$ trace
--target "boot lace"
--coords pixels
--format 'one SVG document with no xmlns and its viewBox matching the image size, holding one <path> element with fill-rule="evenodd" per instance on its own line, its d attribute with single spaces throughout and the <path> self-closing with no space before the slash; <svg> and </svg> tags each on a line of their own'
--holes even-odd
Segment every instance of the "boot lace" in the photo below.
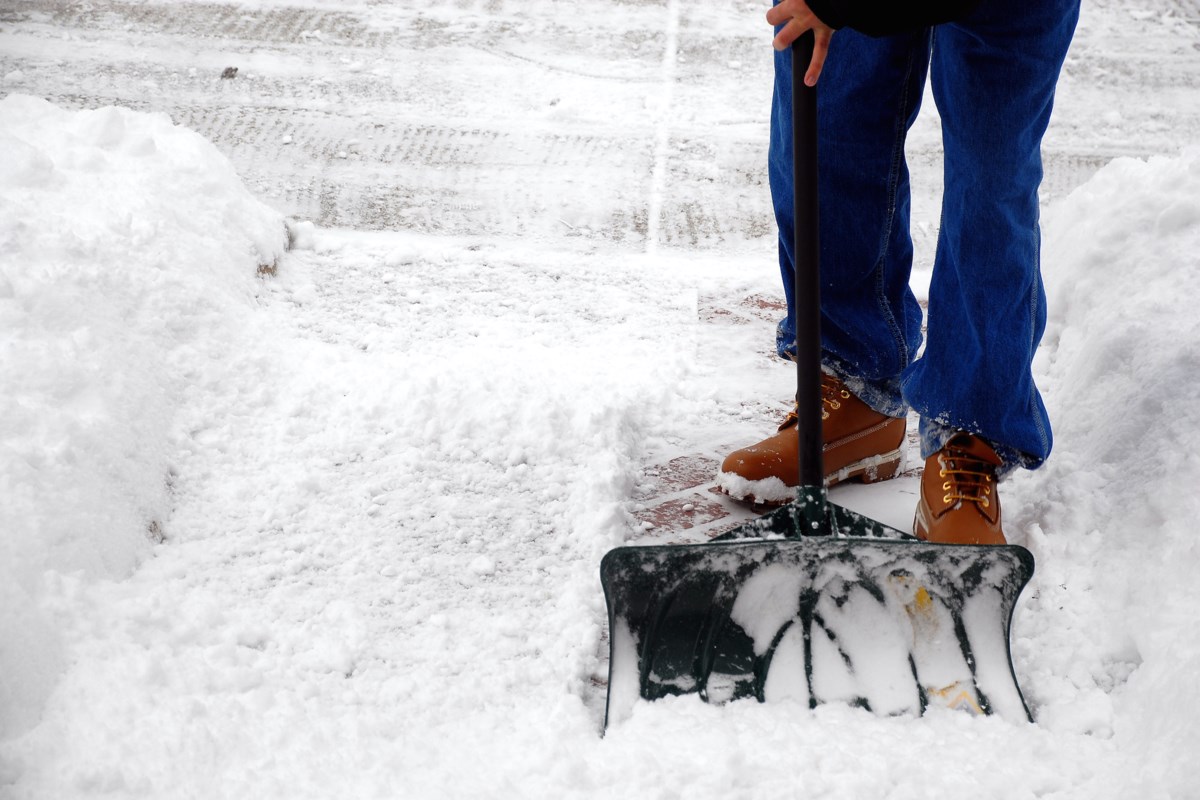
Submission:
<svg viewBox="0 0 1200 800">
<path fill-rule="evenodd" d="M 821 378 L 822 412 L 822 420 L 829 419 L 831 411 L 839 410 L 843 401 L 849 399 L 853 396 L 838 379 L 823 373 Z M 793 409 L 779 426 L 780 431 L 798 423 L 797 411 Z"/>
<path fill-rule="evenodd" d="M 821 377 L 822 409 L 822 419 L 828 419 L 831 411 L 835 411 L 841 408 L 841 401 L 850 399 L 852 395 L 838 379 L 823 373 Z"/>
<path fill-rule="evenodd" d="M 990 507 L 995 466 L 991 463 L 978 459 L 965 451 L 953 446 L 947 446 L 942 454 L 938 456 L 939 475 L 943 480 L 942 488 L 945 493 L 942 501 L 947 505 L 961 501 L 973 502 L 984 508 Z"/>
</svg>

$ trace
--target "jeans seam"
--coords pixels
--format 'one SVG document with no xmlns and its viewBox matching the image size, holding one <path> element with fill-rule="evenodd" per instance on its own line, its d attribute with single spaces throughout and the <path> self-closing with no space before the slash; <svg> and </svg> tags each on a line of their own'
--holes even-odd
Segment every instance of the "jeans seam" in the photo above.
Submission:
<svg viewBox="0 0 1200 800">
<path fill-rule="evenodd" d="M 1030 288 L 1031 301 L 1030 314 L 1029 343 L 1029 353 L 1034 353 L 1036 346 L 1036 338 L 1037 316 L 1039 301 L 1039 294 L 1041 250 L 1040 224 L 1035 223 L 1035 257 L 1038 267 Z M 1038 408 L 1038 391 L 1035 383 L 1031 382 L 1030 393 L 1030 400 L 1033 411 L 1033 415 L 1043 452 L 1048 452 L 1050 447 L 1049 439 L 1044 419 Z"/>
<path fill-rule="evenodd" d="M 887 302 L 883 264 L 886 259 L 895 226 L 899 177 L 904 158 L 904 147 L 906 124 L 909 114 L 909 99 L 912 89 L 912 80 L 917 49 L 913 48 L 909 53 L 904 78 L 904 86 L 901 93 L 894 135 L 892 162 L 888 178 L 888 201 L 886 221 L 880 246 L 880 255 L 875 265 L 875 290 L 877 303 L 896 342 L 901 372 L 909 361 L 908 345 L 892 310 Z"/>
</svg>

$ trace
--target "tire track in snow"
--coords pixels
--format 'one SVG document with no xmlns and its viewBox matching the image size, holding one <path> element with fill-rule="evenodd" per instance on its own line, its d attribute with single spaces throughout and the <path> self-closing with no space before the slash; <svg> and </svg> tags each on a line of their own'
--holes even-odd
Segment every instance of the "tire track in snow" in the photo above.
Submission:
<svg viewBox="0 0 1200 800">
<path fill-rule="evenodd" d="M 212 139 L 228 154 L 251 186 L 286 212 L 328 225 L 373 229 L 405 227 L 434 233 L 598 239 L 652 252 L 665 247 L 710 247 L 772 238 L 773 226 L 765 180 L 766 93 L 753 94 L 769 75 L 765 45 L 734 9 L 689 10 L 685 20 L 678 0 L 606 13 L 585 35 L 517 8 L 493 4 L 471 8 L 435 3 L 421 9 L 250 7 L 213 2 L 80 4 L 58 0 L 39 0 L 6 10 L 0 74 L 18 73 L 4 88 L 35 93 L 75 107 L 115 104 L 166 112 Z M 1200 110 L 1188 99 L 1200 70 L 1194 0 L 1155 0 L 1110 47 L 1076 47 L 1068 61 L 1060 104 L 1046 142 L 1044 200 L 1067 194 L 1115 156 L 1168 153 L 1180 130 L 1200 130 Z M 924 183 L 915 218 L 935 219 L 940 153 L 936 141 L 913 139 L 913 159 Z M 1140 91 L 1170 92 L 1179 101 L 1150 110 L 1135 102 L 1120 103 L 1136 79 Z M 463 75 L 503 68 L 516 79 L 486 90 L 462 86 Z M 623 102 L 625 113 L 600 116 L 561 111 L 573 90 L 596 109 Z M 1114 97 L 1112 112 L 1099 120 L 1076 111 L 1095 108 L 1097 93 Z M 1111 32 L 1086 17 L 1078 39 L 1111 38 Z M 215 80 L 227 60 L 243 67 L 236 81 Z M 138 59 L 129 59 L 111 40 L 136 46 Z M 519 37 L 527 29 L 548 36 L 546 41 Z M 480 48 L 492 54 L 477 64 Z"/>
<path fill-rule="evenodd" d="M 372 30 L 360 16 L 349 12 L 291 7 L 252 10 L 243 6 L 219 3 L 196 3 L 164 5 L 111 2 L 100 3 L 36 2 L 31 7 L 48 9 L 56 24 L 91 29 L 106 27 L 116 30 L 135 29 L 142 33 L 264 42 L 294 42 L 308 36 L 335 40 L 367 47 L 377 47 L 388 43 L 391 37 L 381 32 Z"/>
<path fill-rule="evenodd" d="M 647 213 L 646 252 L 654 255 L 658 247 L 668 172 L 668 160 L 670 153 L 670 118 L 676 77 L 679 30 L 679 0 L 667 0 L 665 9 L 666 23 L 666 37 L 660 74 L 662 85 L 658 102 L 655 136 L 654 162 Z"/>
<path fill-rule="evenodd" d="M 660 14 L 658 7 L 624 9 L 599 27 L 537 21 L 557 41 L 507 39 L 521 49 L 514 61 L 479 64 L 478 49 L 493 50 L 496 40 L 531 16 L 526 11 L 493 3 L 474 8 L 434 3 L 417 11 L 400 8 L 255 8 L 217 3 L 146 3 L 84 4 L 38 0 L 12 14 L 15 48 L 0 47 L 0 75 L 16 74 L 6 88 L 29 91 L 78 108 L 117 104 L 165 112 L 219 144 L 251 187 L 286 213 L 333 226 L 373 229 L 403 228 L 444 234 L 591 238 L 642 243 L 645 229 L 645 175 L 651 172 L 654 145 L 643 116 L 620 111 L 635 102 L 642 113 L 651 51 L 664 35 L 637 22 Z M 498 85 L 477 76 L 492 74 L 498 63 L 512 79 Z M 242 67 L 235 80 L 216 80 L 228 64 Z M 570 106 L 582 76 L 587 97 Z M 391 31 L 375 41 L 363 31 Z M 469 49 L 455 45 L 478 32 Z M 589 105 L 612 106 L 599 115 Z"/>
</svg>

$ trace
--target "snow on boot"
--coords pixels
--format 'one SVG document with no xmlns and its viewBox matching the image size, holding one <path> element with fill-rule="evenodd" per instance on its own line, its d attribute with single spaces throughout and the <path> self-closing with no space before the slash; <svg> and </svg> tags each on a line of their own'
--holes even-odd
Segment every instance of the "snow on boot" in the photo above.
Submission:
<svg viewBox="0 0 1200 800">
<path fill-rule="evenodd" d="M 905 420 L 884 415 L 871 408 L 848 390 L 843 382 L 831 375 L 822 375 L 822 426 L 825 482 L 828 487 L 855 478 L 871 483 L 895 477 L 902 465 L 902 445 L 905 433 Z M 798 482 L 798 460 L 799 438 L 797 415 L 792 411 L 780 426 L 778 433 L 758 443 L 731 453 L 724 461 L 717 476 L 717 486 L 734 498 L 764 504 L 785 503 L 793 498 Z"/>
</svg>

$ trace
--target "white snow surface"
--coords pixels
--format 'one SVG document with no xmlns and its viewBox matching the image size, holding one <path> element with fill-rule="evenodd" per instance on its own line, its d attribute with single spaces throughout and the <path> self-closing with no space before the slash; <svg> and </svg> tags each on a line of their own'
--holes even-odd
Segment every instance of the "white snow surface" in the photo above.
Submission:
<svg viewBox="0 0 1200 800">
<path fill-rule="evenodd" d="M 7 797 L 457 797 L 1200 798 L 1200 645 L 1197 529 L 1200 495 L 1200 152 L 1196 127 L 1155 127 L 1169 106 L 1197 112 L 1194 93 L 1103 118 L 1103 127 L 1144 131 L 1172 153 L 1115 160 L 1044 208 L 1044 260 L 1051 324 L 1035 367 L 1056 427 L 1056 451 L 1043 470 L 1017 475 L 1003 487 L 1007 532 L 1035 553 L 1039 568 L 1014 619 L 1014 662 L 1036 725 L 937 710 L 920 719 L 882 719 L 849 707 L 743 703 L 715 707 L 690 697 L 643 704 L 601 737 L 607 643 L 597 564 L 607 548 L 642 536 L 632 498 L 646 464 L 725 429 L 749 436 L 773 430 L 742 408 L 787 397 L 791 372 L 766 360 L 772 325 L 721 327 L 699 321 L 704 297 L 778 293 L 771 235 L 689 244 L 652 225 L 638 247 L 595 221 L 607 199 L 584 192 L 557 240 L 533 218 L 528 236 L 425 229 L 345 230 L 292 222 L 290 252 L 279 197 L 256 201 L 225 152 L 163 114 L 10 94 L 0 102 L 0 707 L 0 795 Z M 1111 77 L 1091 64 L 1116 29 L 1186 44 L 1187 21 L 1168 13 L 1153 19 L 1100 3 L 1082 25 L 1051 142 L 1097 135 L 1079 121 L 1102 106 L 1084 89 Z M 18 55 L 0 64 L 5 90 L 52 79 L 35 54 L 37 16 L 1 37 Z M 660 107 L 650 103 L 649 206 L 672 214 Z M 694 102 L 693 51 L 666 40 L 672 86 Z M 735 30 L 757 34 L 761 8 L 741 4 L 707 12 L 713 19 L 750 19 Z M 929 263 L 922 225 L 937 224 L 924 196 L 915 203 L 920 262 Z M 624 180 L 619 159 L 585 188 Z M 713 114 L 744 126 L 721 91 Z M 305 27 L 305 47 L 337 36 Z M 556 115 L 591 113 L 570 97 Z M 593 63 L 581 52 L 565 82 Z M 918 146 L 932 135 L 924 120 L 913 133 Z M 704 182 L 732 180 L 713 165 Z M 440 25 L 467 24 L 442 8 Z M 653 103 L 680 102 L 656 86 Z M 364 74 L 354 52 L 342 69 Z"/>
<path fill-rule="evenodd" d="M 253 317 L 257 265 L 271 266 L 284 253 L 284 219 L 247 193 L 228 162 L 207 140 L 164 117 L 115 108 L 70 113 L 37 98 L 11 95 L 0 101 L 0 148 L 7 154 L 0 166 L 0 324 L 4 332 L 0 371 L 6 378 L 0 402 L 3 466 L 0 471 L 0 618 L 5 632 L 0 650 L 0 731 L 13 732 L 35 716 L 66 654 L 48 605 L 56 575 L 89 580 L 125 578 L 144 556 L 172 510 L 169 492 L 178 429 L 206 425 L 202 417 L 188 419 L 189 397 L 217 392 L 225 374 L 220 362 L 245 348 L 237 332 Z"/>
</svg>

